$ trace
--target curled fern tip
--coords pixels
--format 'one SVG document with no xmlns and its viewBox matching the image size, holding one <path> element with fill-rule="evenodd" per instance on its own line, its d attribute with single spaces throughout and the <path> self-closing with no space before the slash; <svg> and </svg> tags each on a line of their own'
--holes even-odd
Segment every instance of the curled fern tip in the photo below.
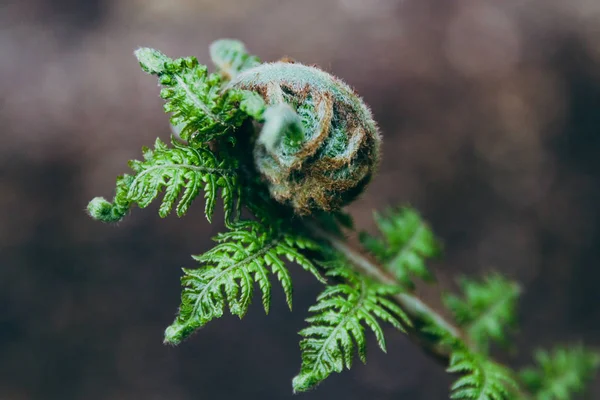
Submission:
<svg viewBox="0 0 600 400">
<path fill-rule="evenodd" d="M 96 197 L 90 201 L 87 207 L 87 212 L 93 219 L 104 222 L 117 222 L 122 219 L 122 215 L 116 211 L 112 203 L 111 203 L 102 197 Z"/>
</svg>

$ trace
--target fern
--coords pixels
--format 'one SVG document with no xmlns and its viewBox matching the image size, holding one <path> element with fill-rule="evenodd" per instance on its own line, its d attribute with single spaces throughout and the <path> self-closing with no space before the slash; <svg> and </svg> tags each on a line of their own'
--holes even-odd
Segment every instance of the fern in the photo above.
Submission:
<svg viewBox="0 0 600 400">
<path fill-rule="evenodd" d="M 193 258 L 203 266 L 197 269 L 184 269 L 182 298 L 179 314 L 171 326 L 166 329 L 164 342 L 177 344 L 211 320 L 222 316 L 227 305 L 232 314 L 243 318 L 252 300 L 253 282 L 257 283 L 262 293 L 262 301 L 266 314 L 269 310 L 271 291 L 271 284 L 269 280 L 269 268 L 281 283 L 290 309 L 292 305 L 292 282 L 283 257 L 298 264 L 324 282 L 312 261 L 302 254 L 302 250 L 318 250 L 318 245 L 305 237 L 270 226 L 266 221 L 243 221 L 233 225 L 230 231 L 218 234 L 214 240 L 218 243 L 212 250 Z"/>
<path fill-rule="evenodd" d="M 199 64 L 196 58 L 190 57 L 173 60 L 156 50 L 148 48 L 140 48 L 135 53 L 143 70 L 151 74 L 158 75 L 159 83 L 165 87 L 161 92 L 161 97 L 167 101 L 164 108 L 166 112 L 171 113 L 171 123 L 178 128 L 181 138 L 198 146 L 230 132 L 241 125 L 248 116 L 260 116 L 264 110 L 264 103 L 257 94 L 249 91 L 233 89 L 224 90 L 222 77 L 218 74 L 208 74 L 207 67 Z"/>
<path fill-rule="evenodd" d="M 582 392 L 600 366 L 600 353 L 591 351 L 579 345 L 568 348 L 564 347 L 557 347 L 551 352 L 540 350 L 536 352 L 535 357 L 538 367 L 521 370 L 520 377 L 533 395 L 534 400 L 569 400 L 573 394 Z"/>
<path fill-rule="evenodd" d="M 405 326 L 411 326 L 411 323 L 404 311 L 387 297 L 400 291 L 398 287 L 375 283 L 368 278 L 355 273 L 340 261 L 336 262 L 324 265 L 329 268 L 327 272 L 328 276 L 344 280 L 344 283 L 329 286 L 317 297 L 317 303 L 308 310 L 317 314 L 305 320 L 311 325 L 299 332 L 304 338 L 300 344 L 302 355 L 302 365 L 300 373 L 293 380 L 294 391 L 307 391 L 325 379 L 333 372 L 341 372 L 344 367 L 351 368 L 356 346 L 360 360 L 366 363 L 366 341 L 363 323 L 367 325 L 374 333 L 380 348 L 385 352 L 386 350 L 384 335 L 378 319 L 389 323 L 403 332 Z"/>
<path fill-rule="evenodd" d="M 362 231 L 360 237 L 361 244 L 393 273 L 401 283 L 408 287 L 414 287 L 412 276 L 416 276 L 427 281 L 433 280 L 433 276 L 427 268 L 425 262 L 427 258 L 437 257 L 440 252 L 440 246 L 432 232 L 413 208 L 404 207 L 399 209 L 389 209 L 385 214 L 373 213 L 376 223 L 383 237 L 379 238 Z"/>
<path fill-rule="evenodd" d="M 226 39 L 221 39 L 212 43 L 210 47 L 210 54 L 213 62 L 221 74 L 227 79 L 232 79 L 240 72 L 260 65 L 260 61 L 258 57 L 248 54 L 244 44 L 238 40 Z"/>
<path fill-rule="evenodd" d="M 178 216 L 184 215 L 201 190 L 205 192 L 205 214 L 209 221 L 213 213 L 217 196 L 220 189 L 226 215 L 230 216 L 238 207 L 235 200 L 239 198 L 240 188 L 237 177 L 237 160 L 229 158 L 220 160 L 207 148 L 193 148 L 180 143 L 173 138 L 171 149 L 158 138 L 153 149 L 143 148 L 144 161 L 131 160 L 129 164 L 135 175 L 123 175 L 117 179 L 116 194 L 112 204 L 102 198 L 95 198 L 88 206 L 89 213 L 96 219 L 107 222 L 115 222 L 122 219 L 134 203 L 144 209 L 164 191 L 164 195 L 159 210 L 159 215 L 164 218 L 175 207 Z"/>
<path fill-rule="evenodd" d="M 481 351 L 487 351 L 490 342 L 495 341 L 506 343 L 506 328 L 514 327 L 516 318 L 516 305 L 520 292 L 520 287 L 516 284 L 499 275 L 497 274 L 488 277 L 481 283 L 469 279 L 463 278 L 460 283 L 464 295 L 464 299 L 454 295 L 444 295 L 444 303 L 453 313 L 457 322 L 466 332 L 470 341 Z"/>
<path fill-rule="evenodd" d="M 465 347 L 458 346 L 458 349 L 454 350 L 451 356 L 448 372 L 464 374 L 451 386 L 451 399 L 458 400 L 512 400 L 516 398 L 519 388 L 511 370 L 507 368 L 495 363 L 484 355 L 471 352 Z"/>
<path fill-rule="evenodd" d="M 332 374 L 351 367 L 356 356 L 366 363 L 366 330 L 371 329 L 381 350 L 386 351 L 382 322 L 391 324 L 448 365 L 448 372 L 461 374 L 451 388 L 452 400 L 511 400 L 516 399 L 563 400 L 582 389 L 600 363 L 600 356 L 581 347 L 537 353 L 538 367 L 521 371 L 520 378 L 531 393 L 522 392 L 511 370 L 493 361 L 489 350 L 492 342 L 507 343 L 507 333 L 514 325 L 519 286 L 496 274 L 480 282 L 462 279 L 462 296 L 447 295 L 443 300 L 454 316 L 458 326 L 454 326 L 412 293 L 417 278 L 428 281 L 435 279 L 425 262 L 439 255 L 441 247 L 431 230 L 415 210 L 405 207 L 374 214 L 381 236 L 360 233 L 360 242 L 378 261 L 377 265 L 349 247 L 345 234 L 353 230 L 352 218 L 339 209 L 357 197 L 373 175 L 379 159 L 381 140 L 369 109 L 347 84 L 318 68 L 283 62 L 262 64 L 239 41 L 228 39 L 214 42 L 209 51 L 217 72 L 211 73 L 193 57 L 173 60 L 154 49 L 142 48 L 135 52 L 143 70 L 158 77 L 174 130 L 181 141 L 172 138 L 170 147 L 157 138 L 153 149 L 143 148 L 143 160 L 129 162 L 133 173 L 118 176 L 113 203 L 99 197 L 92 200 L 87 209 L 92 217 L 107 222 L 119 221 L 136 205 L 143 209 L 160 196 L 159 215 L 163 218 L 173 211 L 179 216 L 185 215 L 195 198 L 204 192 L 206 216 L 210 222 L 219 196 L 222 200 L 227 231 L 216 236 L 214 248 L 194 258 L 200 266 L 183 270 L 181 302 L 178 315 L 165 332 L 165 343 L 177 344 L 226 311 L 241 318 L 247 313 L 257 285 L 266 314 L 270 309 L 273 274 L 280 283 L 289 308 L 292 304 L 292 281 L 286 262 L 291 260 L 327 285 L 310 309 L 309 326 L 300 331 L 302 359 L 301 371 L 293 380 L 294 392 L 310 390 Z M 241 220 L 242 205 L 250 215 L 250 220 Z M 324 269 L 328 282 L 320 275 Z M 329 261 L 319 262 L 324 255 Z"/>
</svg>

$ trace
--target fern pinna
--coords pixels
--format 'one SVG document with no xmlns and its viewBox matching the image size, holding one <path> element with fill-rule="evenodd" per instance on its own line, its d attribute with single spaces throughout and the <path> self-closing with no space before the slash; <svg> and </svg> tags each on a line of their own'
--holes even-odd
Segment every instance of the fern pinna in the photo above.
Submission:
<svg viewBox="0 0 600 400">
<path fill-rule="evenodd" d="M 165 332 L 165 342 L 176 344 L 213 319 L 222 316 L 227 304 L 231 314 L 243 317 L 247 311 L 252 299 L 253 283 L 257 283 L 262 293 L 262 302 L 265 312 L 269 311 L 271 292 L 269 273 L 275 274 L 283 289 L 288 306 L 292 309 L 292 283 L 284 259 L 294 262 L 313 274 L 320 282 L 325 282 L 311 260 L 302 254 L 301 250 L 316 250 L 317 244 L 309 239 L 281 229 L 276 229 L 265 220 L 237 222 L 233 224 L 228 232 L 221 233 L 214 239 L 218 244 L 208 252 L 193 258 L 203 266 L 197 269 L 184 270 L 182 300 L 178 317 Z"/>
<path fill-rule="evenodd" d="M 367 332 L 372 331 L 380 348 L 385 351 L 384 324 L 410 336 L 428 352 L 446 364 L 447 371 L 457 376 L 449 394 L 452 399 L 504 400 L 511 399 L 563 400 L 582 390 L 600 363 L 600 356 L 581 346 L 561 347 L 553 353 L 537 352 L 538 368 L 527 368 L 519 373 L 493 360 L 494 343 L 506 345 L 516 322 L 516 305 L 521 287 L 496 273 L 480 280 L 464 278 L 461 282 L 462 295 L 444 295 L 444 303 L 455 321 L 446 319 L 415 296 L 416 278 L 434 284 L 436 275 L 427 267 L 427 261 L 440 255 L 442 246 L 420 215 L 409 206 L 374 214 L 381 236 L 360 232 L 361 250 L 352 249 L 345 238 L 355 233 L 351 218 L 339 210 L 362 193 L 376 171 L 380 155 L 380 136 L 369 109 L 348 85 L 322 70 L 287 61 L 262 63 L 237 40 L 219 40 L 211 45 L 210 53 L 217 70 L 211 73 L 193 57 L 171 59 L 155 49 L 142 48 L 135 52 L 143 70 L 158 77 L 166 112 L 170 114 L 174 133 L 169 144 L 157 138 L 153 148 L 143 148 L 143 160 L 130 162 L 131 173 L 118 177 L 113 202 L 97 197 L 88 204 L 88 213 L 97 220 L 115 223 L 127 215 L 135 204 L 142 209 L 160 197 L 159 215 L 164 218 L 173 210 L 181 218 L 199 195 L 204 198 L 205 215 L 210 222 L 219 199 L 223 207 L 226 231 L 215 236 L 216 247 L 194 258 L 199 266 L 183 270 L 181 303 L 177 317 L 164 333 L 166 343 L 178 344 L 202 326 L 227 312 L 242 318 L 250 307 L 255 285 L 259 288 L 265 313 L 270 310 L 272 274 L 278 279 L 291 310 L 293 287 L 287 263 L 296 263 L 325 286 L 300 333 L 301 367 L 292 384 L 295 392 L 311 390 L 331 374 L 352 366 L 356 356 L 365 363 Z"/>
<path fill-rule="evenodd" d="M 345 260 L 340 259 L 321 264 L 326 270 L 327 276 L 341 279 L 342 283 L 328 285 L 324 291 L 318 296 L 316 304 L 308 309 L 316 314 L 305 320 L 311 325 L 299 332 L 304 338 L 300 343 L 302 354 L 302 365 L 300 373 L 293 381 L 294 391 L 301 391 L 309 389 L 323 380 L 333 372 L 341 372 L 345 366 L 348 370 L 352 365 L 356 346 L 359 359 L 366 363 L 366 341 L 364 325 L 374 333 L 381 350 L 386 351 L 384 334 L 379 321 L 386 322 L 401 331 L 405 331 L 404 326 L 411 326 L 411 321 L 399 305 L 392 301 L 389 296 L 400 291 L 398 286 L 381 284 L 357 273 L 347 266 Z"/>
</svg>

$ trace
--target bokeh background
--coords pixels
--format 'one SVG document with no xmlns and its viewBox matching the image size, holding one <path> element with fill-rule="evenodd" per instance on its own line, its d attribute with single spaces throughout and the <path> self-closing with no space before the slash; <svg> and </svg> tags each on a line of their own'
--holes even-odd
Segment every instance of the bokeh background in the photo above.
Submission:
<svg viewBox="0 0 600 400">
<path fill-rule="evenodd" d="M 596 0 L 454 0 L 168 0 L 5 0 L 0 6 L 0 400 L 55 399 L 291 399 L 291 379 L 299 369 L 298 331 L 321 286 L 295 267 L 295 312 L 288 312 L 278 291 L 268 319 L 256 303 L 242 322 L 232 316 L 213 322 L 178 348 L 161 345 L 163 331 L 174 316 L 179 300 L 180 267 L 193 266 L 190 256 L 210 248 L 209 237 L 222 228 L 219 217 L 212 226 L 204 220 L 199 202 L 185 219 L 159 219 L 154 210 L 137 211 L 116 227 L 89 220 L 83 209 L 94 195 L 112 196 L 115 176 L 127 170 L 126 161 L 140 156 L 140 147 L 169 136 L 168 119 L 162 112 L 155 79 L 142 74 L 131 52 L 140 45 L 158 47 L 171 56 L 195 55 L 207 63 L 209 42 L 220 37 L 240 38 L 265 61 L 287 56 L 335 72 L 358 90 L 372 108 L 385 137 L 382 170 L 363 197 L 349 208 L 359 226 L 372 231 L 371 209 L 410 202 L 422 212 L 445 243 L 445 260 L 433 263 L 443 290 L 453 290 L 458 274 L 498 270 L 521 282 L 525 289 L 521 302 L 520 331 L 514 350 L 497 356 L 517 367 L 528 363 L 531 349 L 557 342 L 583 342 L 600 347 L 600 2 Z M 450 381 L 442 369 L 400 334 L 389 331 L 387 356 L 371 345 L 368 364 L 332 377 L 301 399 L 445 399 Z M 600 380 L 595 381 L 588 399 L 600 399 Z M 425 289 L 421 295 L 438 305 L 437 294 Z"/>
</svg>

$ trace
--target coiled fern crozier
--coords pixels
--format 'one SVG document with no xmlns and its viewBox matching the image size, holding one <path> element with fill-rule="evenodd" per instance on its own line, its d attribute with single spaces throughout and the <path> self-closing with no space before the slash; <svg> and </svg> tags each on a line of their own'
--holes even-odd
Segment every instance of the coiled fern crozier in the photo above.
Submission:
<svg viewBox="0 0 600 400">
<path fill-rule="evenodd" d="M 113 202 L 98 197 L 89 202 L 88 214 L 103 222 L 119 222 L 135 204 L 142 209 L 162 195 L 159 213 L 163 218 L 173 210 L 182 217 L 195 199 L 203 192 L 206 218 L 210 221 L 219 196 L 223 203 L 226 231 L 216 236 L 214 249 L 194 257 L 199 266 L 183 271 L 181 304 L 175 321 L 165 331 L 165 343 L 178 344 L 199 328 L 228 311 L 242 318 L 250 306 L 255 284 L 261 291 L 263 308 L 268 312 L 271 299 L 271 274 L 276 275 L 291 309 L 293 284 L 287 267 L 290 262 L 299 265 L 325 286 L 300 333 L 301 368 L 292 385 L 295 392 L 310 390 L 333 373 L 351 367 L 357 354 L 359 360 L 366 363 L 366 333 L 372 331 L 381 349 L 385 351 L 383 322 L 410 336 L 428 352 L 446 364 L 447 371 L 457 376 L 449 394 L 452 399 L 566 399 L 583 390 L 600 364 L 600 355 L 579 345 L 537 352 L 537 366 L 517 372 L 492 360 L 489 347 L 494 343 L 505 344 L 515 323 L 520 286 L 499 275 L 461 280 L 462 294 L 444 296 L 444 303 L 455 321 L 446 320 L 414 295 L 414 279 L 434 282 L 434 274 L 427 268 L 426 261 L 440 254 L 440 245 L 431 230 L 415 210 L 407 207 L 395 208 L 375 216 L 381 235 L 359 234 L 362 251 L 351 249 L 345 238 L 354 231 L 350 216 L 340 210 L 362 192 L 376 172 L 380 156 L 380 134 L 369 109 L 347 84 L 318 68 L 288 61 L 265 63 L 247 53 L 243 43 L 233 40 L 218 40 L 209 48 L 216 70 L 212 74 L 193 57 L 172 60 L 157 50 L 142 48 L 134 52 L 145 72 L 157 76 L 174 131 L 169 144 L 157 139 L 153 149 L 143 149 L 144 161 L 130 161 L 131 172 L 118 178 Z M 242 217 L 243 208 L 252 217 Z"/>
</svg>

